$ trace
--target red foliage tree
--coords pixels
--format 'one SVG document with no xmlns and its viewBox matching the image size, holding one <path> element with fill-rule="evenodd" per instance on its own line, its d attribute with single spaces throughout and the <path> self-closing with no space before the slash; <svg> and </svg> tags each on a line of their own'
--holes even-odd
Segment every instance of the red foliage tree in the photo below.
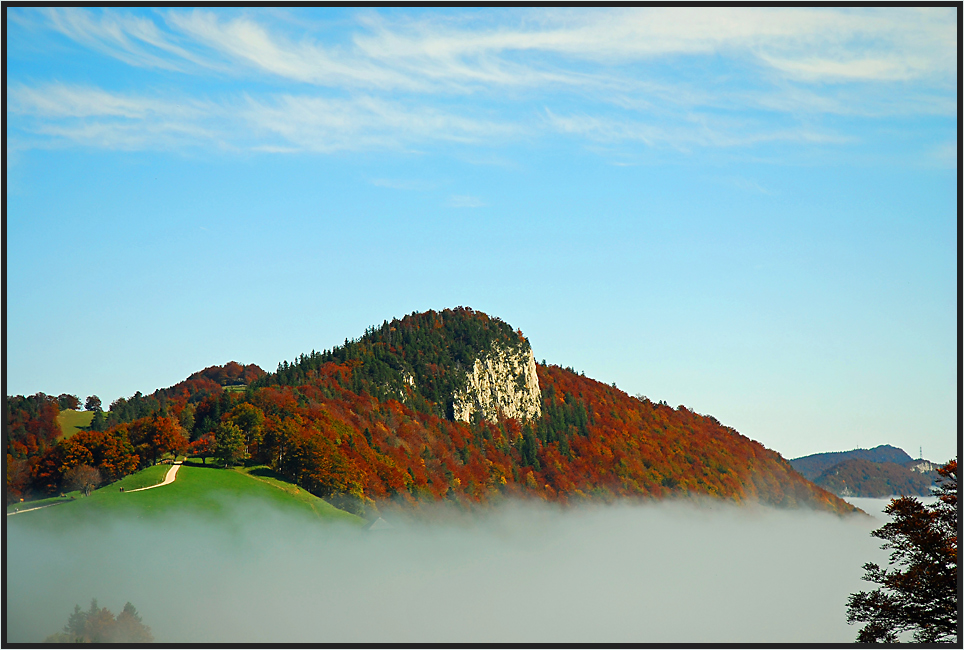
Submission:
<svg viewBox="0 0 964 650">
<path fill-rule="evenodd" d="M 187 454 L 202 458 L 202 464 L 206 464 L 206 458 L 213 456 L 215 451 L 215 441 L 213 433 L 208 432 L 187 446 Z"/>
<path fill-rule="evenodd" d="M 85 464 L 73 467 L 64 474 L 64 486 L 66 490 L 79 490 L 83 492 L 84 496 L 89 496 L 94 488 L 95 489 L 103 480 L 100 472 L 95 468 Z"/>
<path fill-rule="evenodd" d="M 156 414 L 135 421 L 130 424 L 128 431 L 130 441 L 141 460 L 141 465 L 156 464 L 158 459 L 165 454 L 186 448 L 187 443 L 176 421 L 171 418 L 165 417 Z"/>
</svg>

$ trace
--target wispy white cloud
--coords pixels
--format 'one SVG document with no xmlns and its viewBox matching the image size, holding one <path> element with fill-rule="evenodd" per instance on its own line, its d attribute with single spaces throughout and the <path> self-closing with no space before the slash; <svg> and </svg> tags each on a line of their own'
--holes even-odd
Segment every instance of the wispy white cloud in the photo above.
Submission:
<svg viewBox="0 0 964 650">
<path fill-rule="evenodd" d="M 845 80 L 893 81 L 932 76 L 951 78 L 955 73 L 956 29 L 953 10 L 892 8 L 867 9 L 721 8 L 627 8 L 472 12 L 458 19 L 424 12 L 413 18 L 390 18 L 370 12 L 359 14 L 350 44 L 328 47 L 306 35 L 299 39 L 288 38 L 261 13 L 247 13 L 231 18 L 210 10 L 170 11 L 165 16 L 167 31 L 152 20 L 107 10 L 96 15 L 81 9 L 47 9 L 49 25 L 77 41 L 137 65 L 176 67 L 178 58 L 200 63 L 210 50 L 275 76 L 300 82 L 333 85 L 439 90 L 441 83 L 495 86 L 559 83 L 580 85 L 593 82 L 600 72 L 572 68 L 571 60 L 616 64 L 681 55 L 721 54 L 751 61 L 797 79 L 810 81 Z M 561 59 L 536 58 L 541 54 L 560 55 Z"/>
<path fill-rule="evenodd" d="M 252 18 L 244 16 L 222 21 L 217 14 L 209 11 L 194 10 L 187 13 L 172 12 L 167 19 L 174 27 L 200 44 L 213 49 L 233 60 L 243 63 L 265 73 L 299 82 L 331 86 L 395 88 L 416 88 L 419 84 L 382 65 L 351 54 L 343 54 L 308 39 L 296 43 L 270 31 Z"/>
<path fill-rule="evenodd" d="M 773 196 L 774 192 L 766 188 L 756 181 L 752 179 L 740 176 L 728 176 L 716 179 L 722 183 L 747 192 L 756 193 Z"/>
<path fill-rule="evenodd" d="M 792 60 L 763 55 L 761 59 L 775 68 L 791 76 L 808 81 L 826 80 L 831 81 L 867 80 L 886 81 L 905 81 L 913 79 L 928 72 L 930 61 L 923 57 L 859 58 L 844 60 L 825 58 L 807 58 Z"/>
<path fill-rule="evenodd" d="M 380 187 L 405 191 L 425 191 L 433 189 L 435 185 L 431 183 L 419 180 L 407 180 L 378 178 L 370 180 L 371 184 Z"/>
<path fill-rule="evenodd" d="M 187 49 L 177 44 L 172 34 L 161 30 L 153 20 L 114 11 L 105 11 L 98 14 L 79 8 L 62 7 L 58 8 L 46 8 L 42 10 L 51 28 L 78 42 L 100 52 L 114 57 L 128 64 L 141 67 L 154 67 L 172 70 L 183 70 L 183 62 L 202 63 L 201 59 Z"/>
<path fill-rule="evenodd" d="M 958 142 L 949 141 L 933 147 L 927 152 L 930 163 L 940 167 L 952 169 L 957 167 L 959 162 Z"/>
<path fill-rule="evenodd" d="M 935 115 L 952 116 L 957 114 L 956 97 L 952 94 L 926 91 L 906 92 L 896 92 L 891 87 L 854 87 L 847 85 L 836 85 L 829 89 L 823 88 L 816 90 L 806 87 L 786 86 L 776 91 L 737 92 L 718 97 L 718 105 L 733 109 L 741 107 L 794 115 L 842 115 L 869 118 L 881 118 L 891 116 L 930 116 Z"/>
<path fill-rule="evenodd" d="M 953 43 L 957 42 L 953 10 L 874 9 L 858 11 L 827 9 L 765 8 L 629 8 L 605 9 L 583 8 L 579 9 L 501 13 L 504 22 L 489 28 L 432 18 L 391 25 L 384 18 L 372 18 L 366 23 L 370 33 L 357 36 L 354 41 L 371 60 L 425 62 L 427 71 L 446 61 L 448 71 L 460 69 L 450 62 L 472 60 L 492 63 L 492 57 L 516 53 L 554 53 L 573 59 L 620 63 L 677 55 L 722 54 L 747 58 L 811 80 L 845 77 L 849 79 L 888 80 L 935 74 L 954 75 Z M 576 79 L 559 74 L 553 80 Z"/>
<path fill-rule="evenodd" d="M 8 110 L 10 114 L 22 118 L 16 122 L 22 130 L 34 136 L 44 136 L 60 141 L 81 145 L 112 149 L 139 149 L 217 143 L 224 143 L 225 136 L 216 124 L 222 123 L 226 112 L 216 104 L 188 99 L 182 101 L 153 97 L 112 93 L 99 88 L 53 84 L 35 87 L 13 84 L 8 91 Z"/>
<path fill-rule="evenodd" d="M 660 120 L 657 124 L 638 120 L 580 114 L 558 115 L 546 109 L 546 123 L 548 127 L 562 133 L 581 136 L 600 143 L 628 142 L 640 142 L 648 146 L 666 145 L 682 151 L 688 151 L 696 147 L 723 147 L 746 146 L 759 143 L 780 141 L 801 142 L 844 143 L 849 141 L 848 137 L 804 127 L 793 129 L 773 129 L 742 121 L 695 113 L 688 114 L 675 121 Z"/>
<path fill-rule="evenodd" d="M 149 148 L 177 143 L 196 145 L 212 144 L 272 153 L 356 151 L 377 148 L 406 148 L 420 142 L 491 143 L 520 133 L 519 125 L 476 119 L 455 113 L 368 96 L 345 99 L 287 95 L 260 98 L 233 96 L 219 102 L 170 99 L 110 92 L 100 88 L 54 84 L 33 87 L 15 83 L 8 94 L 8 110 L 18 118 L 14 127 L 35 135 L 45 135 L 77 144 L 115 148 Z"/>
<path fill-rule="evenodd" d="M 169 116 L 195 116 L 211 110 L 211 106 L 192 100 L 177 102 L 166 99 L 132 96 L 109 92 L 98 88 L 53 83 L 37 87 L 30 87 L 23 84 L 14 84 L 9 88 L 8 111 L 45 117 L 66 118 L 103 117 L 107 116 L 134 119 L 142 119 L 152 114 L 163 114 Z"/>
<path fill-rule="evenodd" d="M 458 208 L 474 208 L 485 207 L 486 203 L 479 197 L 468 195 L 454 195 L 449 198 L 448 205 L 449 207 Z"/>
<path fill-rule="evenodd" d="M 217 132 L 195 125 L 166 121 L 155 121 L 146 123 L 97 122 L 68 125 L 44 125 L 37 129 L 36 133 L 50 136 L 53 140 L 106 149 L 130 150 L 163 149 L 196 145 L 200 143 L 217 143 L 219 140 Z"/>
<path fill-rule="evenodd" d="M 597 142 L 620 142 L 677 148 L 749 146 L 762 142 L 841 142 L 847 139 L 811 119 L 824 115 L 948 115 L 956 113 L 956 29 L 953 9 L 881 9 L 723 8 L 591 8 L 349 14 L 338 42 L 323 38 L 330 33 L 261 11 L 174 10 L 139 14 L 111 9 L 46 8 L 36 13 L 48 28 L 82 45 L 134 66 L 201 75 L 230 89 L 217 100 L 150 100 L 142 90 L 125 93 L 63 85 L 15 86 L 11 111 L 34 118 L 33 132 L 95 143 L 92 133 L 115 131 L 122 141 L 150 143 L 150 133 L 235 142 L 262 152 L 333 151 L 385 148 L 403 149 L 441 142 L 480 144 L 550 133 Z M 249 86 L 243 100 L 229 81 L 252 75 L 275 86 Z M 148 124 L 141 139 L 127 131 L 126 121 Z M 548 107 L 542 120 L 536 105 Z M 220 124 L 206 118 L 217 113 Z"/>
<path fill-rule="evenodd" d="M 242 118 L 259 132 L 276 136 L 293 146 L 309 151 L 324 152 L 378 148 L 403 148 L 413 143 L 425 141 L 443 141 L 465 143 L 488 143 L 494 138 L 505 138 L 519 131 L 515 125 L 475 119 L 423 106 L 409 107 L 399 103 L 369 96 L 344 100 L 313 97 L 285 95 L 268 102 L 249 98 L 246 108 L 241 111 Z"/>
</svg>

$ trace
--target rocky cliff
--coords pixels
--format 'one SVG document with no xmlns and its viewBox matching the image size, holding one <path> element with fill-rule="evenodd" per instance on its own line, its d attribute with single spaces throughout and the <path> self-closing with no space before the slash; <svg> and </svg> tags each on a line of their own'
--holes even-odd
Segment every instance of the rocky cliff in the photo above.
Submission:
<svg viewBox="0 0 964 650">
<path fill-rule="evenodd" d="M 453 396 L 453 419 L 468 422 L 476 412 L 485 420 L 498 423 L 500 416 L 525 420 L 541 417 L 542 400 L 534 356 L 528 345 L 511 348 L 499 345 L 495 345 L 475 360 L 473 366 L 466 373 L 466 385 Z"/>
</svg>

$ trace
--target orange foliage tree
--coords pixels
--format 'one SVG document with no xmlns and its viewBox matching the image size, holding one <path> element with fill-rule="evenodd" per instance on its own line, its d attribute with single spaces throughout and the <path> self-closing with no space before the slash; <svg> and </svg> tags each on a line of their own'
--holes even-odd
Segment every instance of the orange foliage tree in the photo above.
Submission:
<svg viewBox="0 0 964 650">
<path fill-rule="evenodd" d="M 187 440 L 183 435 L 177 422 L 171 418 L 156 414 L 136 420 L 130 424 L 128 431 L 129 439 L 140 459 L 141 466 L 146 466 L 149 460 L 152 465 L 157 463 L 158 459 L 165 454 L 182 450 L 187 446 Z"/>
</svg>

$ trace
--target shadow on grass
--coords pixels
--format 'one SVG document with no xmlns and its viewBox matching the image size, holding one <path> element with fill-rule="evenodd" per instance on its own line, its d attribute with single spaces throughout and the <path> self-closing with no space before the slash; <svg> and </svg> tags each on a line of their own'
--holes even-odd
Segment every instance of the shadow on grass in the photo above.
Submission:
<svg viewBox="0 0 964 650">
<path fill-rule="evenodd" d="M 249 475 L 275 479 L 287 483 L 291 482 L 288 478 L 274 471 L 267 467 L 257 467 L 247 472 Z"/>
<path fill-rule="evenodd" d="M 210 469 L 223 469 L 223 467 L 213 462 L 202 463 L 196 460 L 190 459 L 186 459 L 181 463 L 185 466 L 195 467 L 199 468 Z"/>
</svg>

